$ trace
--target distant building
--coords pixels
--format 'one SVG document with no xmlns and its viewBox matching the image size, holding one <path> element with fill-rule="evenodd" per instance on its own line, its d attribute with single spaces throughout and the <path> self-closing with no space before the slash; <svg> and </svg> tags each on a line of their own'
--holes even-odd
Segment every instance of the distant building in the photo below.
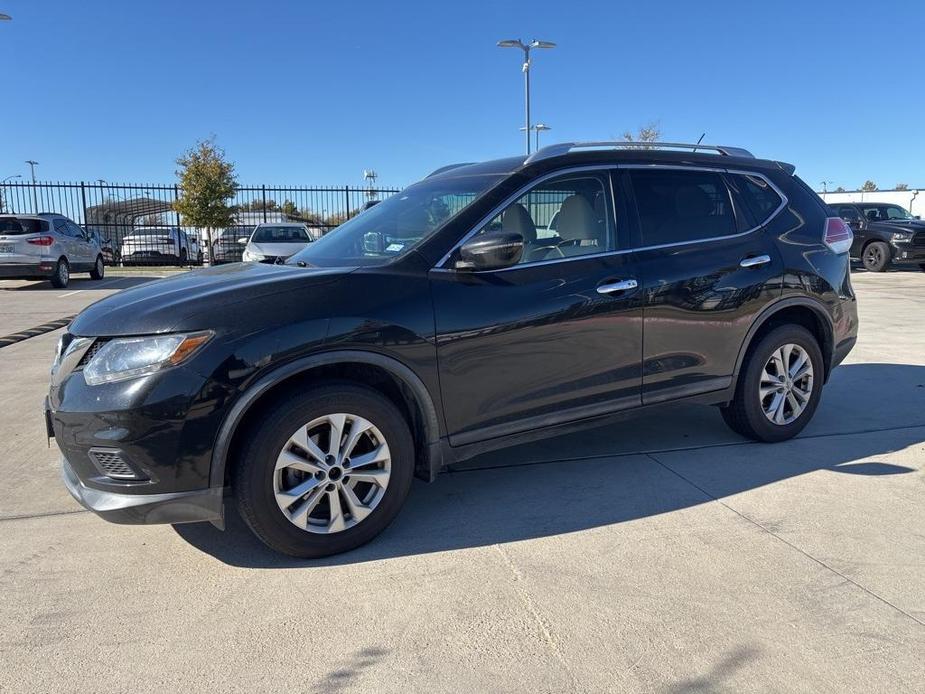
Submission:
<svg viewBox="0 0 925 694">
<path fill-rule="evenodd" d="M 829 204 L 844 202 L 871 202 L 896 204 L 906 209 L 914 216 L 925 216 L 925 189 L 910 189 L 908 190 L 880 190 L 871 192 L 863 191 L 829 192 L 819 192 L 820 196 Z"/>
</svg>

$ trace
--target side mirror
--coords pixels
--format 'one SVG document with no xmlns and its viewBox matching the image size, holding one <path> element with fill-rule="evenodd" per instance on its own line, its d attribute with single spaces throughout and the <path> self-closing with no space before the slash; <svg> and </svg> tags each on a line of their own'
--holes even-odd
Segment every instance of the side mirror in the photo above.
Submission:
<svg viewBox="0 0 925 694">
<path fill-rule="evenodd" d="M 245 238 L 238 238 L 237 243 L 241 245 L 245 245 L 249 242 L 249 238 L 247 237 L 243 237 Z"/>
<path fill-rule="evenodd" d="M 918 220 L 922 219 L 920 215 L 915 215 L 914 214 L 913 219 Z"/>
<path fill-rule="evenodd" d="M 505 268 L 518 263 L 522 256 L 524 248 L 524 240 L 522 234 L 511 232 L 495 232 L 478 235 L 464 243 L 460 250 L 460 259 L 455 263 L 456 270 L 487 270 Z"/>
</svg>

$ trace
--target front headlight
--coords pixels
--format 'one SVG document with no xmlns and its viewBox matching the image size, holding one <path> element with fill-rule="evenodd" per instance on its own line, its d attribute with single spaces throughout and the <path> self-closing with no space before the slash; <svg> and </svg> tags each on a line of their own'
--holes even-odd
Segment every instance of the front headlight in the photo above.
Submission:
<svg viewBox="0 0 925 694">
<path fill-rule="evenodd" d="M 908 242 L 912 237 L 914 233 L 907 231 L 896 231 L 898 232 L 893 232 L 891 238 L 893 242 Z"/>
<path fill-rule="evenodd" d="M 161 335 L 145 337 L 117 338 L 106 342 L 83 369 L 84 378 L 89 385 L 115 382 L 147 375 L 168 367 L 178 365 L 190 357 L 213 336 L 211 330 L 194 333 Z"/>
<path fill-rule="evenodd" d="M 247 262 L 250 261 L 260 261 L 264 259 L 264 256 L 261 254 L 255 253 L 249 250 L 245 249 L 242 256 L 243 261 Z"/>
</svg>

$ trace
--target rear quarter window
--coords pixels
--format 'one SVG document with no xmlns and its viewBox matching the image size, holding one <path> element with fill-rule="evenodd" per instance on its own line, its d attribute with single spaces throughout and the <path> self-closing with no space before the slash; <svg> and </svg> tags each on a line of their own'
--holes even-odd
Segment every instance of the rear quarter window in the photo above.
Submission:
<svg viewBox="0 0 925 694">
<path fill-rule="evenodd" d="M 758 224 L 765 224 L 782 203 L 782 198 L 765 180 L 757 176 L 743 175 L 735 175 L 735 182 L 742 199 L 752 216 Z"/>
</svg>

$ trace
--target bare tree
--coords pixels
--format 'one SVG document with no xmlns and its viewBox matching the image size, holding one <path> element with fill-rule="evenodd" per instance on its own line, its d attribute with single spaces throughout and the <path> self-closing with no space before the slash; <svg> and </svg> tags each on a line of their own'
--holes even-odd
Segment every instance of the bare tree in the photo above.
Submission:
<svg viewBox="0 0 925 694">
<path fill-rule="evenodd" d="M 838 186 L 835 190 L 834 192 L 841 193 L 846 192 L 845 188 L 841 186 Z"/>
<path fill-rule="evenodd" d="M 867 180 L 861 187 L 860 190 L 866 192 L 873 192 L 878 190 L 876 183 L 871 180 Z"/>
<path fill-rule="evenodd" d="M 904 183 L 896 183 L 894 189 L 898 191 L 907 191 L 910 189 L 909 188 L 908 184 Z"/>
<path fill-rule="evenodd" d="M 623 133 L 623 139 L 628 142 L 640 142 L 642 143 L 659 141 L 662 134 L 660 123 L 659 121 L 653 121 L 645 125 L 640 126 L 635 134 L 628 130 Z"/>
</svg>

